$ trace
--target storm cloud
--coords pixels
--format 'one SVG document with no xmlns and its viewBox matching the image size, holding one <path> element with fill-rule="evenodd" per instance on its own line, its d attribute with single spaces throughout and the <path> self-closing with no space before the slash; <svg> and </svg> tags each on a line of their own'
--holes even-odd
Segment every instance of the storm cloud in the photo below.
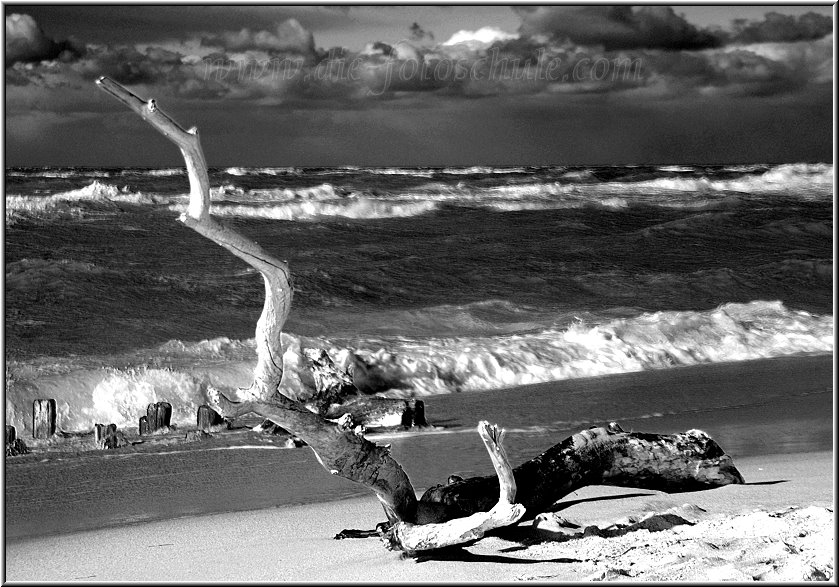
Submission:
<svg viewBox="0 0 839 587">
<path fill-rule="evenodd" d="M 833 32 L 833 20 L 829 17 L 811 12 L 795 17 L 774 12 L 769 12 L 762 21 L 737 20 L 733 22 L 734 33 L 725 38 L 730 42 L 745 44 L 772 42 L 791 42 L 821 39 Z"/>
<path fill-rule="evenodd" d="M 514 8 L 523 19 L 519 32 L 524 36 L 545 35 L 557 41 L 566 40 L 576 44 L 602 46 L 606 51 L 614 50 L 646 48 L 650 49 L 693 50 L 720 46 L 721 40 L 711 32 L 692 25 L 667 6 L 654 6 L 634 7 L 622 5 L 618 6 L 587 6 L 583 7 L 565 6 L 524 6 Z"/>
<path fill-rule="evenodd" d="M 182 37 L 146 43 L 73 43 L 51 39 L 29 14 L 6 15 L 6 87 L 7 141 L 34 140 L 44 128 L 69 128 L 97 112 L 118 112 L 118 105 L 102 99 L 90 82 L 102 74 L 191 113 L 230 109 L 248 121 L 263 120 L 262 126 L 249 132 L 278 131 L 276 121 L 292 124 L 288 112 L 308 112 L 308 120 L 320 120 L 317 112 L 385 145 L 387 139 L 352 121 L 388 120 L 404 142 L 425 123 L 465 151 L 489 148 L 449 137 L 455 130 L 488 137 L 506 115 L 524 122 L 504 126 L 509 136 L 518 132 L 550 141 L 533 129 L 558 116 L 551 129 L 570 123 L 569 112 L 583 112 L 589 125 L 595 124 L 597 113 L 624 111 L 653 120 L 655 111 L 667 111 L 670 124 L 681 120 L 675 112 L 702 104 L 706 112 L 712 112 L 715 101 L 730 111 L 747 112 L 745 104 L 758 103 L 767 111 L 779 104 L 798 105 L 810 115 L 829 95 L 833 77 L 832 18 L 816 14 L 793 16 L 769 13 L 761 21 L 733 21 L 728 29 L 707 29 L 691 24 L 668 7 L 551 6 L 514 8 L 522 20 L 518 30 L 487 25 L 458 30 L 447 39 L 434 39 L 420 26 L 402 27 L 407 39 L 371 39 L 359 50 L 318 47 L 316 35 L 292 17 L 255 26 L 222 28 L 185 33 Z M 444 112 L 459 118 L 442 126 L 432 122 Z M 325 149 L 326 134 L 305 148 Z M 478 104 L 487 117 L 488 128 L 479 127 Z M 423 152 L 429 157 L 438 152 L 430 139 Z M 645 110 L 628 106 L 640 102 L 650 106 Z M 375 155 L 383 157 L 393 150 L 378 149 Z M 794 120 L 795 108 L 781 118 Z M 546 153 L 563 154 L 542 144 Z M 632 141 L 619 143 L 629 150 Z M 640 130 L 650 125 L 632 123 Z"/>
<path fill-rule="evenodd" d="M 305 103 L 312 108 L 322 99 L 332 108 L 336 99 L 349 104 L 367 100 L 403 100 L 412 93 L 434 92 L 448 98 L 512 94 L 617 93 L 627 91 L 659 99 L 690 94 L 773 95 L 832 80 L 832 35 L 817 37 L 825 30 L 825 19 L 816 15 L 782 18 L 770 12 L 762 22 L 737 22 L 723 45 L 721 33 L 710 39 L 710 33 L 690 24 L 668 7 L 517 7 L 523 19 L 518 35 L 486 27 L 478 31 L 461 30 L 443 43 L 427 46 L 406 40 L 391 44 L 374 39 L 360 52 L 316 49 L 314 35 L 293 18 L 265 28 L 200 34 L 191 46 L 204 49 L 201 55 L 152 45 L 140 48 L 130 45 L 89 45 L 82 51 L 64 54 L 66 63 L 49 66 L 66 74 L 66 84 L 107 75 L 125 84 L 144 84 L 187 99 L 259 100 L 261 104 Z M 33 19 L 25 15 L 7 16 L 7 66 L 56 56 L 59 45 L 46 37 Z M 44 78 L 39 67 L 14 67 L 10 74 L 11 84 L 26 85 L 28 79 L 43 86 L 59 76 Z M 744 44 L 743 39 L 761 39 L 761 43 Z M 778 38 L 795 40 L 770 43 L 764 41 Z"/>
<path fill-rule="evenodd" d="M 5 67 L 17 62 L 38 62 L 44 60 L 60 59 L 66 61 L 78 57 L 83 51 L 70 41 L 56 41 L 46 36 L 43 31 L 32 17 L 26 14 L 14 14 L 6 15 L 5 24 Z"/>
</svg>

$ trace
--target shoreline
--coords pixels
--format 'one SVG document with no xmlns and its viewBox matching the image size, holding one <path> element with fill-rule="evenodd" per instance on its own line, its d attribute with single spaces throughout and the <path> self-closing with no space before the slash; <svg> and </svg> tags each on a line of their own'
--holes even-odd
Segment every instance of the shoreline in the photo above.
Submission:
<svg viewBox="0 0 839 587">
<path fill-rule="evenodd" d="M 6 579 L 10 581 L 42 580 L 243 581 L 447 581 L 582 580 L 600 574 L 607 578 L 646 578 L 698 579 L 793 578 L 796 573 L 827 573 L 832 566 L 834 504 L 832 451 L 746 457 L 736 463 L 747 483 L 691 493 L 667 494 L 655 491 L 596 486 L 582 489 L 559 501 L 558 515 L 583 527 L 593 525 L 603 528 L 629 516 L 691 504 L 700 517 L 694 525 L 686 524 L 656 532 L 640 530 L 614 538 L 592 536 L 560 541 L 535 533 L 530 520 L 457 551 L 410 559 L 386 550 L 378 538 L 337 540 L 331 538 L 343 528 L 370 529 L 385 517 L 374 495 L 347 500 L 173 519 L 55 536 L 6 541 Z M 653 568 L 648 556 L 660 556 Z"/>
<path fill-rule="evenodd" d="M 699 427 L 709 433 L 735 461 L 752 455 L 833 451 L 832 386 L 832 356 L 786 358 L 679 368 L 556 382 L 490 392 L 454 394 L 427 398 L 428 418 L 438 429 L 372 436 L 375 442 L 392 444 L 392 454 L 403 466 L 418 494 L 455 473 L 465 477 L 494 473 L 473 427 L 479 418 L 497 422 L 508 430 L 508 454 L 513 465 L 529 460 L 578 430 L 616 420 L 627 430 L 671 433 Z M 271 445 L 225 446 L 225 439 L 215 438 L 183 447 L 163 447 L 154 451 L 95 451 L 78 455 L 34 455 L 7 459 L 5 468 L 6 540 L 112 527 L 134 522 L 340 500 L 367 495 L 367 489 L 347 480 L 327 475 L 310 449 L 254 450 Z M 677 413 L 689 397 L 702 397 L 714 409 Z M 738 392 L 750 401 L 728 401 Z M 650 417 L 652 403 L 663 413 Z"/>
<path fill-rule="evenodd" d="M 415 399 L 431 402 L 436 405 L 449 403 L 480 404 L 482 399 L 489 399 L 489 405 L 515 395 L 585 393 L 597 387 L 604 387 L 613 391 L 620 388 L 637 388 L 637 379 L 654 378 L 662 380 L 673 380 L 690 371 L 688 379 L 695 382 L 703 372 L 719 379 L 735 372 L 768 365 L 780 365 L 785 362 L 794 368 L 803 363 L 811 363 L 816 371 L 823 371 L 828 361 L 832 369 L 833 353 L 807 353 L 764 358 L 706 363 L 570 378 L 477 391 L 414 396 Z M 25 437 L 26 445 L 40 454 L 61 454 L 76 455 L 97 454 L 97 450 L 90 447 L 94 431 L 90 429 L 57 430 L 55 437 L 46 441 Z M 118 429 L 127 437 L 129 450 L 140 450 L 186 445 L 196 441 L 181 436 L 200 429 L 194 424 L 185 426 L 175 424 L 168 433 L 142 436 L 134 429 Z M 677 419 L 705 411 L 719 410 L 720 406 L 711 406 L 708 410 L 699 409 L 662 413 L 657 411 L 647 414 L 604 417 L 579 421 L 580 425 L 590 421 L 602 422 L 607 420 L 634 421 L 651 420 L 656 418 Z M 228 439 L 233 439 L 233 433 L 248 436 L 248 430 L 264 419 L 254 416 L 245 416 L 239 419 L 247 425 L 215 432 Z M 263 435 L 251 442 L 282 446 L 286 437 Z M 398 430 L 372 429 L 371 434 L 373 438 L 390 436 Z M 32 431 L 24 428 L 18 431 L 18 438 Z M 814 394 L 812 390 L 800 395 L 807 396 Z M 728 408 L 739 408 L 745 406 L 733 405 Z M 771 397 L 764 404 L 778 398 Z M 784 369 L 774 369 L 780 373 Z"/>
</svg>

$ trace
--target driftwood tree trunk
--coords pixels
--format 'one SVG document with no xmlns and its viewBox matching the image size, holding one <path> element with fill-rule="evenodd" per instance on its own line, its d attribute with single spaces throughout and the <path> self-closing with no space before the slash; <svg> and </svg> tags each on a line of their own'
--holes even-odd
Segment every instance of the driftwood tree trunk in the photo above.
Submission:
<svg viewBox="0 0 839 587">
<path fill-rule="evenodd" d="M 518 488 L 517 501 L 527 508 L 527 515 L 534 515 L 544 511 L 561 498 L 582 487 L 589 485 L 611 485 L 674 492 L 703 489 L 745 482 L 730 457 L 704 432 L 696 430 L 670 435 L 624 432 L 617 423 L 611 423 L 606 427 L 596 427 L 577 433 L 515 469 L 514 473 Z M 492 506 L 491 494 L 498 489 L 498 480 L 492 476 L 471 478 L 429 488 L 422 497 L 419 505 L 432 504 L 443 506 L 447 516 L 460 517 Z"/>
<path fill-rule="evenodd" d="M 429 489 L 419 502 L 406 473 L 385 447 L 376 445 L 352 429 L 351 418 L 342 416 L 336 423 L 325 418 L 338 415 L 347 396 L 346 382 L 338 374 L 335 393 L 325 393 L 320 406 L 307 406 L 283 394 L 281 331 L 290 309 L 293 291 L 288 266 L 247 238 L 215 221 L 210 215 L 209 175 L 196 128 L 185 130 L 158 108 L 154 100 L 144 101 L 114 81 L 103 77 L 96 84 L 134 111 L 179 147 L 186 162 L 191 191 L 188 209 L 179 221 L 234 254 L 259 271 L 265 283 L 265 303 L 256 327 L 257 363 L 251 387 L 238 390 L 234 401 L 215 389 L 207 388 L 208 405 L 229 419 L 256 412 L 304 440 L 329 472 L 363 484 L 376 493 L 390 522 L 385 537 L 392 546 L 412 553 L 479 540 L 488 531 L 517 522 L 525 513 L 536 514 L 576 488 L 592 484 L 609 484 L 674 491 L 744 482 L 741 475 L 715 442 L 699 430 L 676 435 L 627 434 L 616 425 L 582 431 L 514 470 L 510 467 L 502 445 L 503 431 L 483 421 L 477 426 L 496 471 L 496 476 L 467 479 Z"/>
</svg>

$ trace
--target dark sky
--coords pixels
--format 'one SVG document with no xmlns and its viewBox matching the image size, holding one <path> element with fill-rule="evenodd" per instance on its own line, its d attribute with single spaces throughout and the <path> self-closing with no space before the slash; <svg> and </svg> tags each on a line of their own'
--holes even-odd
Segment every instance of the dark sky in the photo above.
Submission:
<svg viewBox="0 0 839 587">
<path fill-rule="evenodd" d="M 199 125 L 209 165 L 259 166 L 692 163 L 832 161 L 833 6 L 821 6 L 453 6 L 101 6 L 31 6 L 5 4 L 5 165 L 180 166 L 178 150 L 92 83 L 106 74 L 145 98 L 152 97 L 183 125 Z"/>
</svg>

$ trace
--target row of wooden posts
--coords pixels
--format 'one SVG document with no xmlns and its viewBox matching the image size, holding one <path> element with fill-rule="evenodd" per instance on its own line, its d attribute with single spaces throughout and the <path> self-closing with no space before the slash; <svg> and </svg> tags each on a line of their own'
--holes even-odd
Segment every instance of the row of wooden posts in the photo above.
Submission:
<svg viewBox="0 0 839 587">
<path fill-rule="evenodd" d="M 55 435 L 57 414 L 55 399 L 36 399 L 33 403 L 33 439 L 48 439 Z M 141 436 L 152 434 L 158 430 L 170 427 L 171 422 L 172 408 L 171 404 L 167 402 L 158 402 L 147 405 L 146 414 L 139 419 L 139 432 Z M 220 415 L 207 405 L 203 405 L 198 408 L 197 417 L 198 428 L 205 432 L 210 432 L 212 428 L 222 425 L 226 422 Z M 105 442 L 116 435 L 116 424 L 105 425 L 96 423 L 94 430 L 95 440 L 100 443 Z M 10 433 L 12 440 L 17 436 L 13 426 L 6 426 L 7 444 Z"/>
<path fill-rule="evenodd" d="M 335 418 L 348 414 L 358 421 L 363 423 L 367 416 L 373 418 L 390 415 L 395 408 L 402 410 L 401 419 L 404 427 L 427 426 L 424 410 L 424 403 L 420 400 L 401 401 L 367 397 L 348 404 L 333 406 L 323 415 L 328 418 Z M 55 399 L 35 399 L 33 405 L 32 436 L 36 439 L 48 439 L 54 436 L 57 430 L 57 412 Z M 157 402 L 148 405 L 144 416 L 139 419 L 139 434 L 144 437 L 157 431 L 171 428 L 172 405 L 167 402 Z M 198 432 L 188 431 L 187 438 L 231 426 L 229 422 L 207 405 L 201 405 L 197 411 Z M 95 423 L 93 434 L 96 445 L 102 448 L 116 448 L 128 444 L 124 434 L 112 423 L 107 425 Z M 13 426 L 6 426 L 6 454 L 15 453 L 16 432 Z"/>
</svg>

